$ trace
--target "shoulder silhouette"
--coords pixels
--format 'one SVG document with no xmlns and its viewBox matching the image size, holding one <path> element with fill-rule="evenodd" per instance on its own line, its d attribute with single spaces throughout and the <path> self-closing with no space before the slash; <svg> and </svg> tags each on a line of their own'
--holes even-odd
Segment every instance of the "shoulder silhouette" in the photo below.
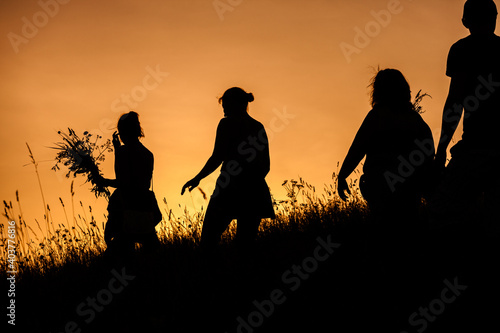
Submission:
<svg viewBox="0 0 500 333">
<path fill-rule="evenodd" d="M 139 115 L 132 111 L 121 116 L 118 122 L 118 132 L 113 133 L 113 143 L 115 150 L 115 171 L 116 179 L 100 179 L 104 184 L 116 188 L 109 200 L 108 211 L 109 215 L 105 230 L 105 240 L 108 248 L 106 252 L 113 256 L 128 256 L 135 250 L 135 243 L 141 243 L 147 251 L 152 252 L 158 248 L 159 242 L 154 226 L 161 221 L 162 217 L 154 193 L 150 190 L 152 178 L 154 161 L 153 155 L 139 140 L 144 134 L 139 121 Z"/>
<path fill-rule="evenodd" d="M 451 47 L 448 57 L 446 74 L 451 78 L 449 93 L 444 107 L 441 133 L 436 158 L 436 164 L 442 171 L 444 177 L 431 203 L 434 220 L 438 223 L 448 224 L 465 223 L 471 228 L 476 228 L 479 224 L 472 221 L 498 221 L 498 215 L 491 203 L 500 200 L 497 189 L 500 185 L 495 176 L 500 158 L 500 138 L 497 133 L 500 125 L 500 38 L 495 33 L 498 12 L 495 3 L 491 0 L 469 0 L 465 3 L 462 23 L 470 31 L 470 35 L 458 41 Z M 463 130 L 462 139 L 451 148 L 451 159 L 445 171 L 444 169 L 447 159 L 447 150 L 458 125 L 463 117 Z M 484 175 L 492 175 L 489 181 L 485 181 Z M 476 204 L 484 200 L 485 204 L 481 207 Z M 497 234 L 500 230 L 500 225 L 495 227 Z M 494 223 L 486 222 L 493 228 Z"/>
<path fill-rule="evenodd" d="M 343 163 L 338 178 L 338 193 L 345 200 L 348 189 L 346 179 L 354 170 L 361 161 L 366 157 L 360 182 L 360 186 L 363 196 L 374 214 L 393 215 L 393 220 L 400 219 L 402 214 L 406 217 L 415 216 L 419 206 L 430 166 L 434 156 L 434 144 L 431 130 L 412 105 L 410 87 L 402 73 L 394 69 L 385 69 L 378 72 L 372 82 L 372 109 L 368 114 L 358 131 Z M 399 224 L 410 223 L 409 218 Z"/>
<path fill-rule="evenodd" d="M 254 96 L 240 88 L 235 87 L 227 90 L 219 100 L 223 107 L 224 117 L 218 125 L 213 153 L 200 172 L 183 186 L 182 193 L 187 189 L 191 190 L 197 186 L 201 180 L 213 172 L 222 164 L 220 175 L 217 180 L 215 189 L 208 205 L 202 231 L 201 243 L 208 248 L 213 248 L 219 241 L 222 234 L 233 219 L 237 219 L 237 244 L 245 247 L 254 242 L 261 218 L 274 217 L 274 211 L 269 190 L 265 178 L 270 169 L 269 144 L 264 126 L 248 114 L 248 103 L 254 101 Z"/>
</svg>

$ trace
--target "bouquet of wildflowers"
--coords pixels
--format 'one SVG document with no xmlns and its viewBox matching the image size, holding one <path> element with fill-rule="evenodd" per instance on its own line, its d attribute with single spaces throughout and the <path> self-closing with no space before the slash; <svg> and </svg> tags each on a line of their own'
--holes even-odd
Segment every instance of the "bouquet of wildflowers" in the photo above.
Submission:
<svg viewBox="0 0 500 333">
<path fill-rule="evenodd" d="M 56 146 L 52 148 L 58 151 L 55 159 L 56 163 L 51 169 L 55 171 L 60 170 L 61 163 L 69 170 L 65 177 L 69 178 L 72 174 L 74 178 L 78 174 L 82 174 L 86 176 L 86 182 L 90 182 L 93 186 L 91 190 L 97 197 L 102 196 L 109 198 L 110 194 L 109 190 L 99 182 L 97 181 L 101 176 L 99 169 L 100 162 L 104 161 L 105 157 L 104 153 L 113 151 L 111 142 L 109 139 L 103 143 L 98 143 L 102 136 L 92 134 L 86 131 L 83 133 L 83 137 L 79 137 L 72 128 L 68 128 L 68 133 L 57 131 L 63 141 L 54 143 Z"/>
</svg>

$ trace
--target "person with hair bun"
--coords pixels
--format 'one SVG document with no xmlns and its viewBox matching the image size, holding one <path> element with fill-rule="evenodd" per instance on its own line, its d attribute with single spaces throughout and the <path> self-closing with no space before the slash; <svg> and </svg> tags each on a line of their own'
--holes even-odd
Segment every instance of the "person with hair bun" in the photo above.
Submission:
<svg viewBox="0 0 500 333">
<path fill-rule="evenodd" d="M 269 146 L 266 132 L 263 125 L 248 114 L 248 103 L 254 101 L 254 96 L 240 88 L 235 87 L 227 90 L 219 100 L 223 107 L 224 117 L 218 125 L 213 153 L 200 172 L 183 186 L 181 194 L 187 189 L 191 191 L 198 186 L 201 180 L 211 174 L 222 164 L 221 172 L 208 206 L 203 224 L 201 239 L 201 246 L 207 248 L 214 248 L 219 242 L 222 234 L 234 218 L 237 222 L 236 243 L 247 247 L 254 242 L 262 218 L 271 218 L 275 216 L 270 193 L 265 178 L 270 170 Z"/>
</svg>

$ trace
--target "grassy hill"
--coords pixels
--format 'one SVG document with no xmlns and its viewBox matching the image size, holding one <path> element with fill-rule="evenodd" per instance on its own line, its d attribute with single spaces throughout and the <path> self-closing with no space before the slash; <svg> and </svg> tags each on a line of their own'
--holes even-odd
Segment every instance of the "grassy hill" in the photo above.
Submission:
<svg viewBox="0 0 500 333">
<path fill-rule="evenodd" d="M 347 203 L 340 201 L 332 184 L 319 193 L 310 185 L 300 180 L 283 183 L 288 192 L 288 200 L 276 202 L 277 219 L 262 222 L 255 247 L 246 250 L 237 248 L 232 241 L 235 230 L 233 223 L 224 235 L 219 249 L 213 253 L 206 253 L 197 248 L 204 212 L 176 217 L 165 203 L 164 218 L 158 232 L 163 245 L 158 253 L 146 254 L 139 250 L 129 259 L 108 258 L 105 254 L 101 228 L 90 210 L 86 216 L 73 216 L 73 224 L 50 229 L 47 237 L 41 240 L 26 239 L 29 234 L 21 216 L 15 218 L 13 204 L 4 202 L 7 220 L 15 220 L 18 242 L 16 263 L 19 270 L 15 282 L 16 327 L 29 332 L 262 332 L 475 332 L 494 323 L 499 307 L 491 305 L 493 299 L 498 304 L 498 276 L 492 262 L 496 258 L 497 241 L 451 228 L 432 231 L 410 238 L 381 234 L 372 222 L 368 209 L 353 184 L 353 193 L 358 193 Z M 8 278 L 8 231 L 3 227 L 2 280 Z"/>
</svg>

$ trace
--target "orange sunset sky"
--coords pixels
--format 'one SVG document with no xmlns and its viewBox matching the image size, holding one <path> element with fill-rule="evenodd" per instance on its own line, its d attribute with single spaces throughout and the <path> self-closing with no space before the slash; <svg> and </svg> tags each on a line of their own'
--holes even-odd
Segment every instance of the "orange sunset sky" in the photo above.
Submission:
<svg viewBox="0 0 500 333">
<path fill-rule="evenodd" d="M 422 102 L 426 112 L 423 117 L 438 138 L 442 111 L 450 80 L 445 76 L 446 58 L 451 44 L 469 33 L 460 23 L 464 1 L 450 0 L 299 0 L 148 0 L 87 0 L 5 0 L 0 3 L 1 56 L 0 107 L 2 114 L 0 137 L 2 145 L 0 163 L 0 199 L 14 201 L 18 189 L 26 221 L 43 220 L 43 206 L 34 168 L 30 163 L 25 142 L 29 143 L 37 160 L 46 200 L 55 215 L 63 213 L 58 197 L 70 202 L 70 181 L 52 170 L 55 151 L 48 148 L 58 141 L 57 131 L 71 127 L 81 134 L 85 129 L 110 139 L 120 113 L 133 109 L 138 112 L 146 135 L 142 142 L 155 154 L 154 189 L 160 202 L 164 196 L 171 207 L 185 206 L 197 209 L 206 204 L 198 191 L 180 197 L 181 186 L 199 171 L 212 152 L 216 127 L 223 114 L 217 100 L 228 87 L 239 86 L 255 95 L 249 111 L 252 116 L 263 123 L 271 140 L 271 171 L 267 178 L 273 196 L 284 199 L 283 180 L 301 177 L 318 188 L 332 182 L 331 176 L 345 156 L 359 126 L 370 108 L 368 85 L 376 67 L 400 69 L 407 78 L 414 94 L 421 89 L 433 97 Z M 93 207 L 101 223 L 107 201 L 93 197 L 83 178 L 75 178 L 76 200 Z M 109 154 L 103 165 L 104 177 L 113 178 L 113 155 Z M 200 183 L 207 194 L 211 194 L 218 172 Z M 352 52 L 345 52 L 348 43 Z"/>
</svg>

